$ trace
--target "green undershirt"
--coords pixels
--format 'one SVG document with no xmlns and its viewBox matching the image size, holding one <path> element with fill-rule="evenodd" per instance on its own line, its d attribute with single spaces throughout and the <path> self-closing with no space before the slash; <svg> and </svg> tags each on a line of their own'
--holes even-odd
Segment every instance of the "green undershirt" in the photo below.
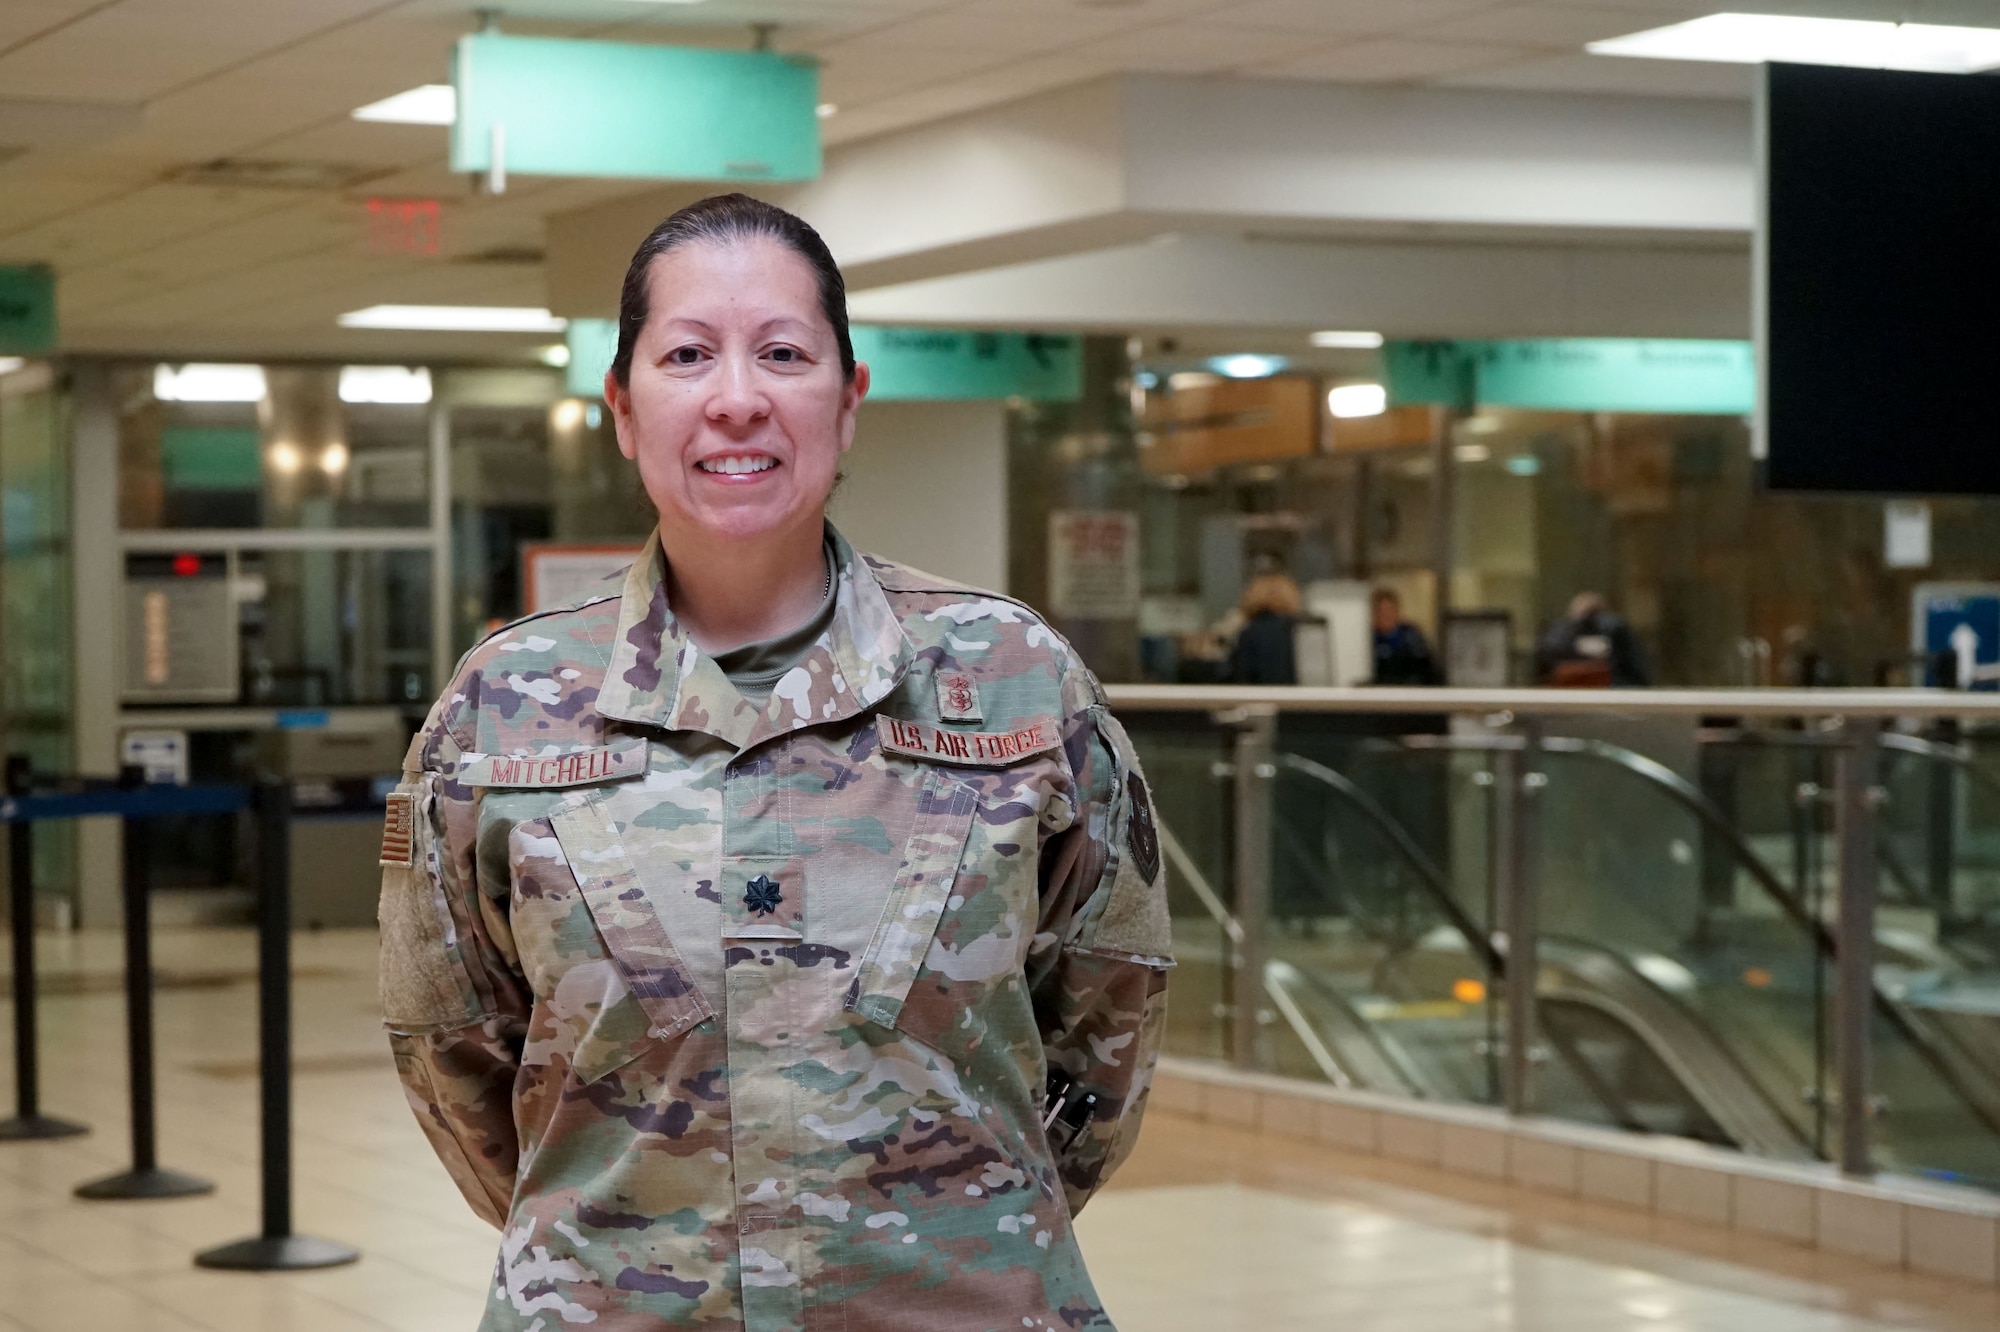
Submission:
<svg viewBox="0 0 2000 1332">
<path fill-rule="evenodd" d="M 804 659 L 832 622 L 837 602 L 837 586 L 831 581 L 825 595 L 812 616 L 792 630 L 769 639 L 752 642 L 715 655 L 714 660 L 742 697 L 760 709 L 766 706 L 777 682 Z M 830 545 L 826 552 L 827 568 L 834 569 L 833 553 Z"/>
</svg>

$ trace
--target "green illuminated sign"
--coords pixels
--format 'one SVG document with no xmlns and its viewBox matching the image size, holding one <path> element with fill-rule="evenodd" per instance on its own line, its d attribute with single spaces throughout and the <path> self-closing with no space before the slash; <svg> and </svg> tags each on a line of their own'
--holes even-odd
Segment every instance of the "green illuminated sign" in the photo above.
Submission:
<svg viewBox="0 0 2000 1332">
<path fill-rule="evenodd" d="M 868 326 L 856 326 L 852 331 L 856 357 L 871 369 L 870 399 L 881 401 L 998 399 L 1018 397 L 1039 401 L 1075 401 L 1081 394 L 1081 358 L 1078 338 L 1068 335 Z"/>
<path fill-rule="evenodd" d="M 161 436 L 161 457 L 165 483 L 171 489 L 258 490 L 262 483 L 261 433 L 254 427 L 216 427 L 172 425 L 163 428 Z"/>
<path fill-rule="evenodd" d="M 54 350 L 57 342 L 54 272 L 47 265 L 0 266 L 0 354 L 35 354 Z"/>
<path fill-rule="evenodd" d="M 1754 356 L 1748 341 L 1712 340 L 1559 339 L 1494 341 L 1390 342 L 1383 351 L 1388 393 L 1391 403 L 1507 407 L 1550 411 L 1741 415 L 1753 410 L 1755 395 Z"/>
<path fill-rule="evenodd" d="M 459 40 L 453 61 L 458 110 L 451 137 L 451 167 L 457 171 L 488 172 L 496 149 L 507 173 L 716 181 L 798 181 L 816 178 L 821 170 L 817 66 L 809 60 L 767 52 L 745 52 L 476 33 Z"/>
<path fill-rule="evenodd" d="M 856 358 L 871 367 L 870 401 L 1006 399 L 1014 396 L 1039 401 L 1075 401 L 1081 394 L 1080 344 L 1075 336 L 854 325 L 851 332 Z M 572 319 L 565 334 L 571 357 L 566 372 L 567 391 L 580 396 L 597 396 L 616 351 L 616 323 L 606 319 Z"/>
</svg>

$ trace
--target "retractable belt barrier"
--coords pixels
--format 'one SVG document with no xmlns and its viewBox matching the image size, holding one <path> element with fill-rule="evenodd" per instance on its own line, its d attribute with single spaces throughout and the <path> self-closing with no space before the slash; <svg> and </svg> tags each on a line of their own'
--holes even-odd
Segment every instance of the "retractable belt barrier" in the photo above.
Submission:
<svg viewBox="0 0 2000 1332">
<path fill-rule="evenodd" d="M 87 1199 L 158 1199 L 209 1193 L 212 1182 L 158 1166 L 150 942 L 151 824 L 160 817 L 253 811 L 256 827 L 260 1114 L 262 1228 L 258 1236 L 203 1251 L 193 1260 L 200 1266 L 246 1270 L 282 1270 L 323 1267 L 353 1261 L 359 1256 L 352 1248 L 291 1232 L 290 963 L 291 894 L 289 868 L 290 787 L 272 780 L 246 785 L 144 785 L 132 769 L 118 782 L 87 781 L 71 789 L 35 792 L 27 762 L 16 755 L 7 761 L 7 794 L 0 802 L 0 821 L 8 826 L 15 1024 L 16 1115 L 0 1124 L 0 1141 L 55 1138 L 87 1132 L 87 1126 L 40 1113 L 34 942 L 33 824 L 48 820 L 111 815 L 123 819 L 123 894 L 132 1168 L 80 1186 L 75 1195 Z"/>
</svg>

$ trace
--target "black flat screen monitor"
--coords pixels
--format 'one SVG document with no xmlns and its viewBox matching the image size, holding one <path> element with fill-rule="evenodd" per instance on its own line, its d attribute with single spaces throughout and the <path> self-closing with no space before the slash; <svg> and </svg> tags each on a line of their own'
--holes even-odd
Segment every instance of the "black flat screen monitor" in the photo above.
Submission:
<svg viewBox="0 0 2000 1332">
<path fill-rule="evenodd" d="M 1774 64 L 1767 68 L 1761 122 L 1766 170 L 1760 224 L 1762 403 L 1767 485 L 1777 490 L 2000 494 L 2000 77 L 1910 73 Z"/>
</svg>

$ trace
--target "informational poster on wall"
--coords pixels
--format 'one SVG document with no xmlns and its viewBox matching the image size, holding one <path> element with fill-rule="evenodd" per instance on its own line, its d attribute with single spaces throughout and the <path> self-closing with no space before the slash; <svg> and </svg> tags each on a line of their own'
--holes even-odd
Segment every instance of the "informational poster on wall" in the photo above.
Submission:
<svg viewBox="0 0 2000 1332">
<path fill-rule="evenodd" d="M 1132 619 L 1138 615 L 1141 588 L 1138 514 L 1127 511 L 1053 511 L 1049 520 L 1050 552 L 1049 575 L 1050 609 L 1056 616 L 1071 619 Z"/>
<path fill-rule="evenodd" d="M 605 581 L 634 563 L 643 548 L 629 544 L 535 543 L 522 546 L 523 613 L 532 613 L 559 608 L 595 596 L 619 591 Z"/>
</svg>

